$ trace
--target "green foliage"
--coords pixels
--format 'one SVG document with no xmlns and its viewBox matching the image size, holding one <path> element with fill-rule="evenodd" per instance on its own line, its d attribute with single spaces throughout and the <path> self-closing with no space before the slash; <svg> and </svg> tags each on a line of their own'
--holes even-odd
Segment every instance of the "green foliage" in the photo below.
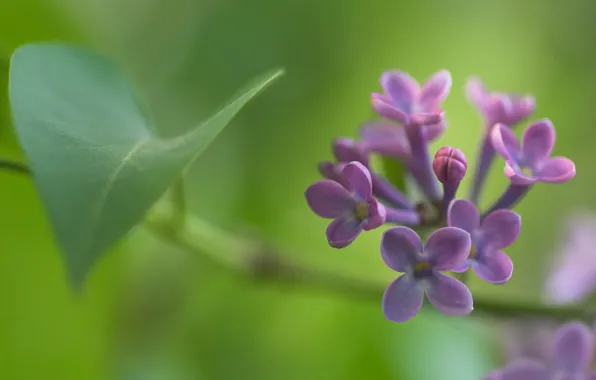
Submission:
<svg viewBox="0 0 596 380">
<path fill-rule="evenodd" d="M 115 66 L 103 57 L 78 47 L 58 44 L 32 44 L 16 49 L 11 61 L 9 94 L 16 131 L 34 174 L 36 184 L 49 216 L 55 235 L 65 254 L 71 280 L 76 288 L 80 286 L 88 272 L 99 256 L 108 249 L 142 219 L 148 210 L 180 176 L 186 167 L 193 162 L 248 101 L 279 75 L 281 71 L 271 73 L 249 85 L 240 96 L 208 120 L 186 134 L 168 139 L 160 138 L 144 117 L 127 81 Z"/>
</svg>

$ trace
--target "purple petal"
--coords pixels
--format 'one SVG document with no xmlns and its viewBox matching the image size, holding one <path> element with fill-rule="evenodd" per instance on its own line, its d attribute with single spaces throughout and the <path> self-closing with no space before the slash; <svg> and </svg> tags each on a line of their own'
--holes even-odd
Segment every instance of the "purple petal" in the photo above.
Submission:
<svg viewBox="0 0 596 380">
<path fill-rule="evenodd" d="M 361 222 L 356 219 L 344 218 L 333 220 L 327 227 L 326 233 L 329 245 L 335 248 L 344 248 L 350 244 L 359 236 L 362 231 Z"/>
<path fill-rule="evenodd" d="M 513 126 L 513 125 L 518 123 L 522 121 L 532 114 L 535 110 L 536 106 L 535 97 L 528 95 L 522 96 L 518 96 L 510 95 L 511 109 L 509 112 L 508 119 L 509 125 Z"/>
<path fill-rule="evenodd" d="M 472 77 L 467 80 L 466 85 L 466 93 L 467 99 L 475 105 L 480 109 L 483 108 L 487 98 L 487 90 L 484 85 L 482 81 L 477 77 Z"/>
<path fill-rule="evenodd" d="M 408 114 L 395 106 L 391 104 L 391 99 L 384 95 L 376 93 L 371 94 L 371 104 L 373 108 L 380 116 L 396 121 L 403 123 L 408 123 L 409 119 Z"/>
<path fill-rule="evenodd" d="M 382 258 L 388 267 L 398 272 L 406 272 L 409 267 L 415 264 L 418 255 L 422 252 L 423 248 L 422 242 L 418 234 L 413 230 L 407 227 L 401 226 L 388 229 L 384 232 L 381 241 L 381 252 Z"/>
<path fill-rule="evenodd" d="M 392 122 L 383 120 L 369 122 L 363 125 L 360 130 L 360 134 L 364 140 L 364 145 L 367 150 L 373 151 L 378 153 L 396 157 L 407 158 L 410 154 L 410 149 L 409 144 L 402 126 Z"/>
<path fill-rule="evenodd" d="M 383 225 L 386 221 L 386 209 L 383 204 L 379 203 L 376 199 L 371 197 L 367 202 L 368 212 L 368 216 L 366 220 L 362 225 L 362 228 L 366 231 L 372 230 L 377 228 Z"/>
<path fill-rule="evenodd" d="M 413 103 L 419 91 L 419 85 L 417 81 L 408 74 L 400 71 L 389 71 L 382 74 L 380 81 L 382 87 L 386 95 L 390 97 L 392 101 L 392 104 L 407 114 L 411 113 L 412 109 Z"/>
<path fill-rule="evenodd" d="M 464 264 L 469 255 L 471 247 L 471 238 L 469 233 L 462 229 L 455 227 L 443 227 L 433 232 L 428 239 L 425 246 L 424 251 L 428 258 L 433 264 L 434 268 L 441 270 L 451 270 Z"/>
<path fill-rule="evenodd" d="M 509 128 L 503 124 L 497 124 L 492 128 L 491 135 L 491 141 L 495 151 L 507 161 L 511 160 L 517 162 L 521 153 L 521 149 L 517 138 Z"/>
<path fill-rule="evenodd" d="M 596 372 L 591 373 L 588 377 L 587 380 L 596 380 Z"/>
<path fill-rule="evenodd" d="M 305 193 L 306 200 L 310 208 L 319 216 L 325 218 L 336 218 L 353 212 L 356 202 L 352 195 L 340 183 L 330 180 L 320 180 L 309 186 Z"/>
<path fill-rule="evenodd" d="M 552 157 L 543 163 L 542 167 L 537 170 L 535 176 L 538 181 L 550 183 L 563 183 L 575 177 L 576 172 L 574 162 L 565 157 Z"/>
<path fill-rule="evenodd" d="M 366 200 L 372 196 L 372 181 L 370 173 L 366 167 L 359 162 L 354 161 L 347 164 L 342 172 L 342 176 L 349 185 L 349 186 L 361 200 Z"/>
<path fill-rule="evenodd" d="M 462 316 L 470 314 L 473 309 L 473 299 L 471 293 L 465 284 L 454 278 L 437 272 L 430 282 L 430 285 L 426 292 L 429 302 L 438 310 L 446 315 L 455 316 Z"/>
<path fill-rule="evenodd" d="M 502 371 L 500 370 L 493 370 L 493 371 L 489 373 L 483 377 L 483 380 L 501 380 L 502 378 Z"/>
<path fill-rule="evenodd" d="M 594 352 L 594 338 L 590 329 L 582 323 L 576 322 L 570 322 L 559 328 L 555 337 L 554 354 L 554 361 L 555 367 L 559 370 L 573 373 L 585 371 L 590 366 Z"/>
<path fill-rule="evenodd" d="M 448 209 L 448 226 L 460 228 L 471 234 L 473 232 L 480 226 L 480 216 L 477 208 L 470 200 L 458 199 L 451 202 Z"/>
<path fill-rule="evenodd" d="M 521 359 L 511 364 L 501 371 L 501 380 L 549 380 L 550 376 L 549 372 L 543 364 L 530 360 Z"/>
<path fill-rule="evenodd" d="M 496 284 L 504 284 L 511 278 L 513 270 L 513 263 L 508 255 L 501 251 L 496 250 L 478 257 L 478 258 L 472 266 L 477 275 L 482 279 L 488 282 Z"/>
<path fill-rule="evenodd" d="M 489 246 L 495 249 L 502 249 L 514 243 L 520 233 L 521 227 L 521 219 L 520 215 L 510 210 L 500 209 L 491 213 L 484 219 L 480 228 L 482 241 L 484 246 Z"/>
<path fill-rule="evenodd" d="M 418 101 L 419 111 L 426 112 L 430 112 L 436 110 L 449 94 L 452 83 L 452 79 L 448 70 L 440 70 L 428 79 L 421 89 Z"/>
<path fill-rule="evenodd" d="M 555 140 L 555 130 L 550 120 L 544 119 L 531 124 L 524 132 L 522 139 L 522 147 L 525 164 L 530 167 L 534 167 L 542 161 L 548 158 L 550 155 L 554 146 Z"/>
<path fill-rule="evenodd" d="M 424 126 L 423 132 L 425 139 L 429 142 L 433 141 L 442 135 L 446 129 L 447 125 L 447 121 L 443 119 L 440 123 L 429 125 Z"/>
<path fill-rule="evenodd" d="M 386 290 L 383 296 L 382 305 L 384 313 L 387 319 L 394 322 L 405 322 L 411 319 L 419 312 L 423 302 L 423 291 L 417 285 L 416 281 L 412 278 L 404 274 L 392 282 Z"/>
</svg>

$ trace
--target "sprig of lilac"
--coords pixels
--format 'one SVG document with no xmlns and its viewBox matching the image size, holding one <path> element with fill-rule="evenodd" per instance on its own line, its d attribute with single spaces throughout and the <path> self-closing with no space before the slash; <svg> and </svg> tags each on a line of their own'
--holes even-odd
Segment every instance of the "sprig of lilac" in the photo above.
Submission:
<svg viewBox="0 0 596 380">
<path fill-rule="evenodd" d="M 352 243 L 362 231 L 378 228 L 387 223 L 434 229 L 424 247 L 419 235 L 410 228 L 396 227 L 384 232 L 381 245 L 382 257 L 389 267 L 403 274 L 389 286 L 383 299 L 383 307 L 387 319 L 402 323 L 416 315 L 423 302 L 424 294 L 438 310 L 451 315 L 464 315 L 472 311 L 472 297 L 464 283 L 442 272 L 463 273 L 470 267 L 482 279 L 495 284 L 505 284 L 513 275 L 513 261 L 502 250 L 514 243 L 521 231 L 521 217 L 510 209 L 522 199 L 536 182 L 559 183 L 568 181 L 576 175 L 573 161 L 563 157 L 550 157 L 555 141 L 554 127 L 547 118 L 533 123 L 525 130 L 520 145 L 511 128 L 526 119 L 535 109 L 534 97 L 489 92 L 478 79 L 469 79 L 466 91 L 469 99 L 481 112 L 485 121 L 485 131 L 479 151 L 479 164 L 475 169 L 471 201 L 455 198 L 468 170 L 468 163 L 463 152 L 455 147 L 444 146 L 431 157 L 429 144 L 443 134 L 446 128 L 445 113 L 439 108 L 451 90 L 451 75 L 445 69 L 433 74 L 422 86 L 405 72 L 394 70 L 382 74 L 380 80 L 382 93 L 372 93 L 371 104 L 381 119 L 369 120 L 360 126 L 360 140 L 341 138 L 334 140 L 333 149 L 336 162 L 325 161 L 319 165 L 320 172 L 327 179 L 311 185 L 306 193 L 308 205 L 320 216 L 334 219 L 327 229 L 327 238 L 331 247 L 342 248 Z M 496 151 L 505 161 L 505 174 L 511 183 L 503 195 L 487 210 L 481 213 L 476 203 Z M 386 156 L 400 161 L 421 190 L 424 199 L 413 200 L 403 189 L 399 189 L 377 172 L 371 162 L 372 155 Z M 356 168 L 362 180 L 354 181 L 347 167 Z M 468 245 L 454 242 L 465 234 Z M 441 261 L 450 255 L 453 259 L 447 263 Z"/>
</svg>

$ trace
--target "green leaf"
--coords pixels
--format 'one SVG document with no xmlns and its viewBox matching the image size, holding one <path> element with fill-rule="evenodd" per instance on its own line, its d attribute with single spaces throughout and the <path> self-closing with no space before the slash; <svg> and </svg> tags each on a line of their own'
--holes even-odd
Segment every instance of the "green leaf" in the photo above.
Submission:
<svg viewBox="0 0 596 380">
<path fill-rule="evenodd" d="M 115 66 L 103 57 L 79 47 L 59 44 L 30 44 L 17 49 L 11 60 L 9 94 L 15 126 L 19 138 L 34 174 L 36 184 L 52 225 L 55 236 L 65 255 L 70 277 L 75 287 L 80 286 L 88 272 L 99 256 L 142 220 L 146 212 L 181 175 L 186 167 L 191 164 L 248 101 L 281 74 L 280 69 L 249 85 L 241 95 L 207 121 L 188 133 L 174 138 L 164 139 L 154 135 L 154 128 L 147 123 L 127 81 Z"/>
</svg>

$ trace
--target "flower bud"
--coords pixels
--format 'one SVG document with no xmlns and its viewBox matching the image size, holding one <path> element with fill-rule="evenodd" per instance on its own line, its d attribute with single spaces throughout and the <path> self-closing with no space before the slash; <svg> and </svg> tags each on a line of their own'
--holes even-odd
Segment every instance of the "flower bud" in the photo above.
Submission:
<svg viewBox="0 0 596 380">
<path fill-rule="evenodd" d="M 369 160 L 365 150 L 359 143 L 349 138 L 341 137 L 334 140 L 333 145 L 333 151 L 336 158 L 338 162 L 343 163 L 348 163 L 354 161 L 362 163 L 364 166 L 368 167 L 369 163 Z"/>
<path fill-rule="evenodd" d="M 449 147 L 451 146 L 445 146 L 437 151 L 432 164 L 434 172 L 438 180 L 444 184 L 458 184 L 465 176 L 467 169 L 467 161 L 463 153 L 460 149 Z"/>
</svg>

